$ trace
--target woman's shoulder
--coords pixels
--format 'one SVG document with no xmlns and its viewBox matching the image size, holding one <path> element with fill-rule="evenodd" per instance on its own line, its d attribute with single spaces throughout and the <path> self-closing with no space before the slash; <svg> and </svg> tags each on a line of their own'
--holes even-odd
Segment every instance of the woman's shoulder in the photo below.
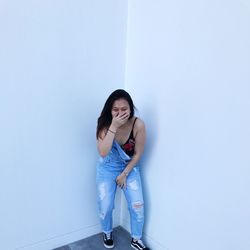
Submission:
<svg viewBox="0 0 250 250">
<path fill-rule="evenodd" d="M 135 119 L 135 124 L 134 125 L 135 129 L 141 129 L 145 127 L 144 121 L 140 118 L 138 117 L 133 118 Z"/>
</svg>

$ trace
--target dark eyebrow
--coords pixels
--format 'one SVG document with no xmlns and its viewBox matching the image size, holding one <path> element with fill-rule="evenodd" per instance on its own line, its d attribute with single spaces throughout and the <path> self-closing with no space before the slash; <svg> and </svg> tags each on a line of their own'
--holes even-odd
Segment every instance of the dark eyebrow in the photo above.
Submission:
<svg viewBox="0 0 250 250">
<path fill-rule="evenodd" d="M 124 106 L 120 108 L 123 109 L 125 108 L 126 110 L 128 107 L 127 106 Z M 112 109 L 119 109 L 119 107 L 112 107 Z"/>
</svg>

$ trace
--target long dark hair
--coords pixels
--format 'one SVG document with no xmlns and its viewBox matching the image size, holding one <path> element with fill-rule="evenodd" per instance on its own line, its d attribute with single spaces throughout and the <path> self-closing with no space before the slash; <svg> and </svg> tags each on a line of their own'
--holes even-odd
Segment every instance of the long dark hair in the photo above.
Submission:
<svg viewBox="0 0 250 250">
<path fill-rule="evenodd" d="M 113 105 L 115 101 L 121 99 L 125 99 L 128 103 L 130 107 L 130 111 L 131 111 L 129 118 L 130 120 L 134 115 L 134 111 L 135 107 L 133 103 L 133 101 L 129 93 L 122 89 L 118 89 L 113 92 L 110 95 L 106 101 L 104 105 L 103 109 L 99 118 L 98 119 L 97 124 L 96 137 L 98 140 L 100 132 L 104 129 L 109 127 L 112 121 L 112 116 L 111 112 Z"/>
</svg>

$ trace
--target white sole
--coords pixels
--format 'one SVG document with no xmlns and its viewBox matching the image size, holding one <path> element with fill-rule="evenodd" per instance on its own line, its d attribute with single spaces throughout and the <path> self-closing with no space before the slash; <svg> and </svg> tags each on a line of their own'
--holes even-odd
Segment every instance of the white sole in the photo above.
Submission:
<svg viewBox="0 0 250 250">
<path fill-rule="evenodd" d="M 103 243 L 104 247 L 108 249 L 110 249 L 114 248 L 114 244 L 113 246 L 108 246 L 104 244 L 106 243 Z"/>
<path fill-rule="evenodd" d="M 138 248 L 134 247 L 131 243 L 131 247 L 134 249 L 138 250 Z M 143 250 L 143 248 L 140 249 Z"/>
</svg>

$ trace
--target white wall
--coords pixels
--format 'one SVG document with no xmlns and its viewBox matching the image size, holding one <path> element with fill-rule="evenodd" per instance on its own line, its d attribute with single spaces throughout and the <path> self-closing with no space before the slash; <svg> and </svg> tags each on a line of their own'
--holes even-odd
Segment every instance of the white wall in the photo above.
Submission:
<svg viewBox="0 0 250 250">
<path fill-rule="evenodd" d="M 108 95 L 112 91 L 123 86 L 125 62 L 127 4 L 124 0 L 92 1 L 30 1 L 1 0 L 0 5 L 0 129 L 0 234 L 1 249 L 9 250 L 18 249 L 29 250 L 50 249 L 85 237 L 100 231 L 96 205 L 95 174 L 95 165 L 97 157 L 95 138 L 96 120 Z"/>
<path fill-rule="evenodd" d="M 1 248 L 8 250 L 18 249 L 29 250 L 49 249 L 83 238 L 100 230 L 95 204 L 96 193 L 94 180 L 95 176 L 96 146 L 94 140 L 96 119 L 108 94 L 114 89 L 122 87 L 125 78 L 126 88 L 131 94 L 147 127 L 148 135 L 142 170 L 145 192 L 146 214 L 145 235 L 153 249 L 183 250 L 210 249 L 218 250 L 249 249 L 250 243 L 248 236 L 250 222 L 249 201 L 249 159 L 250 123 L 249 113 L 250 101 L 250 47 L 250 6 L 247 0 L 237 1 L 129 1 L 129 15 L 127 20 L 127 1 L 49 1 L 35 2 L 27 0 L 21 2 L 2 0 L 0 4 L 0 139 L 0 233 Z M 120 224 L 126 227 L 128 223 L 124 205 Z M 115 215 L 115 224 L 119 223 L 118 208 Z M 127 61 L 124 57 L 127 39 Z M 128 20 L 128 29 L 126 38 L 126 24 Z M 127 71 L 124 77 L 125 61 Z"/>
<path fill-rule="evenodd" d="M 185 250 L 246 250 L 250 249 L 250 200 L 249 196 L 250 184 L 250 114 L 250 5 L 248 0 L 184 1 L 146 1 L 129 1 L 128 18 L 126 89 L 130 92 L 147 126 L 148 138 L 142 169 L 145 189 L 146 217 L 145 233 L 153 249 Z M 126 213 L 122 219 L 122 225 L 127 226 Z"/>
</svg>

